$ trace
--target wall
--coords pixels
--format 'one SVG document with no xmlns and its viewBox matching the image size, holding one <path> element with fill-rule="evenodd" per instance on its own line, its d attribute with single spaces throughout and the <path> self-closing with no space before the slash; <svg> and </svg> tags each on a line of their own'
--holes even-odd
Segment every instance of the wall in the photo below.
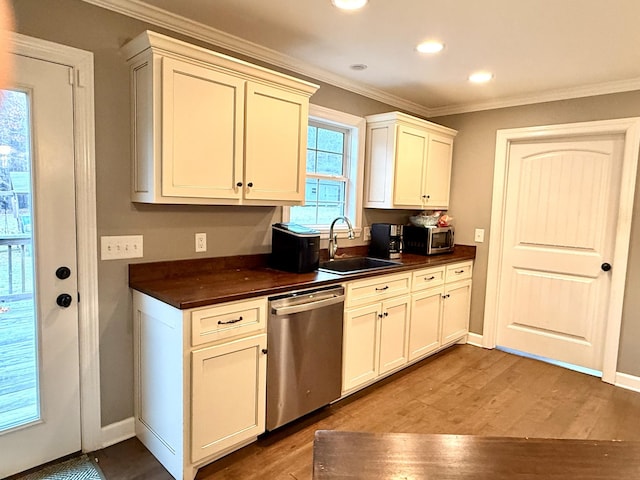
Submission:
<svg viewBox="0 0 640 480">
<path fill-rule="evenodd" d="M 456 241 L 463 244 L 473 244 L 475 228 L 485 228 L 485 242 L 477 245 L 477 256 L 474 268 L 471 322 L 471 332 L 482 334 L 487 267 L 488 247 L 492 196 L 496 133 L 498 129 L 600 120 L 640 116 L 640 91 L 630 92 L 486 111 L 439 117 L 430 120 L 460 131 L 455 141 L 452 177 L 452 187 L 450 211 L 455 218 L 456 232 Z M 640 377 L 640 299 L 637 293 L 640 287 L 640 191 L 636 196 L 633 218 L 629 264 L 625 294 L 618 371 Z"/>
<path fill-rule="evenodd" d="M 208 256 L 212 257 L 270 252 L 270 225 L 281 220 L 281 209 L 272 207 L 170 206 L 135 204 L 130 202 L 129 186 L 130 170 L 130 113 L 128 66 L 118 51 L 123 44 L 143 31 L 149 29 L 207 47 L 213 47 L 177 34 L 77 0 L 56 0 L 55 5 L 41 0 L 22 0 L 14 2 L 16 29 L 19 33 L 83 49 L 94 53 L 95 85 L 97 207 L 98 235 L 144 234 L 144 262 L 150 261 Z M 128 286 L 127 261 L 99 261 L 99 276 L 100 373 L 102 424 L 107 425 L 133 416 L 133 357 L 131 311 L 131 298 Z M 362 116 L 394 110 L 391 106 L 321 83 L 321 89 L 312 97 L 312 103 Z M 206 232 L 208 236 L 208 253 L 195 255 L 194 236 L 195 232 Z M 403 216 L 400 212 L 364 214 L 365 225 L 370 215 L 377 221 L 398 221 Z M 353 246 L 362 242 L 355 239 Z M 348 245 L 346 238 L 340 244 Z M 235 54 L 218 49 L 223 53 Z"/>
</svg>

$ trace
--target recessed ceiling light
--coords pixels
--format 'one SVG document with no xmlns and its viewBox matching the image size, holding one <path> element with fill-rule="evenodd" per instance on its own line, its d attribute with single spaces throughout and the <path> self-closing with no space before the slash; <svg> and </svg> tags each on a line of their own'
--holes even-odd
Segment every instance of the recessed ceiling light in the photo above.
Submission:
<svg viewBox="0 0 640 480">
<path fill-rule="evenodd" d="M 368 0 L 331 0 L 331 3 L 336 7 L 340 9 L 347 10 L 355 10 L 359 9 L 363 7 L 367 4 Z"/>
<path fill-rule="evenodd" d="M 437 53 L 443 50 L 444 44 L 440 42 L 434 41 L 426 41 L 417 45 L 416 50 L 421 53 L 429 53 L 427 54 Z"/>
<path fill-rule="evenodd" d="M 358 71 L 366 70 L 369 67 L 365 64 L 354 64 L 349 66 L 350 69 Z"/>
<path fill-rule="evenodd" d="M 493 74 L 489 72 L 481 71 L 483 72 L 476 72 L 470 75 L 468 80 L 474 83 L 485 83 L 493 79 Z"/>
</svg>

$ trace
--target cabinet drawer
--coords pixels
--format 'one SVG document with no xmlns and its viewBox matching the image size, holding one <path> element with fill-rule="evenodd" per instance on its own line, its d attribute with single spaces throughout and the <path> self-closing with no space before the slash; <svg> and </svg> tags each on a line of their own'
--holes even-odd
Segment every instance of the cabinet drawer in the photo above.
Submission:
<svg viewBox="0 0 640 480">
<path fill-rule="evenodd" d="M 410 292 L 410 285 L 411 273 L 391 275 L 378 277 L 368 280 L 355 281 L 347 284 L 346 289 L 346 306 L 348 307 L 370 303 L 380 300 L 404 294 Z"/>
<path fill-rule="evenodd" d="M 235 336 L 248 334 L 265 330 L 266 324 L 267 302 L 266 297 L 255 300 L 236 302 L 194 311 L 191 314 L 192 345 L 194 346 Z"/>
<path fill-rule="evenodd" d="M 418 291 L 433 287 L 439 286 L 444 283 L 445 273 L 445 266 L 440 267 L 425 269 L 414 272 L 412 278 L 412 291 Z"/>
<path fill-rule="evenodd" d="M 446 266 L 445 281 L 447 283 L 453 282 L 465 279 L 468 279 L 472 277 L 472 262 L 464 262 L 466 263 L 461 263 L 449 265 Z"/>
</svg>

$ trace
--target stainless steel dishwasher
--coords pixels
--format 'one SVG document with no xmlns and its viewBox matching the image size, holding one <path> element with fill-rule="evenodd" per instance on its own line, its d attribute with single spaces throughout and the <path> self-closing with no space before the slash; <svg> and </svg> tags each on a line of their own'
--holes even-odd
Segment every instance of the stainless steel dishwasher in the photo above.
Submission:
<svg viewBox="0 0 640 480">
<path fill-rule="evenodd" d="M 341 285 L 323 288 L 295 292 L 288 294 L 269 298 L 267 377 L 267 400 L 266 429 L 272 430 L 306 414 L 326 405 L 340 397 L 341 393 L 344 290 Z"/>
</svg>

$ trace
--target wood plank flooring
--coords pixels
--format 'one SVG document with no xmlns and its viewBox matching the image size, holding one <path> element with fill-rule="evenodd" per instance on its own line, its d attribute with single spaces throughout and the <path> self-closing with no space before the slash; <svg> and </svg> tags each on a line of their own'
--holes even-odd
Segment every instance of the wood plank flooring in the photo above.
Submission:
<svg viewBox="0 0 640 480">
<path fill-rule="evenodd" d="M 537 361 L 494 350 L 488 350 L 467 345 L 456 345 L 333 405 L 261 437 L 258 441 L 199 470 L 196 480 L 267 479 L 310 480 L 312 472 L 312 447 L 315 430 L 334 430 L 372 432 L 469 434 L 488 436 L 499 436 L 612 440 L 640 440 L 640 394 L 603 383 L 600 379 Z M 161 480 L 172 478 L 136 439 L 131 439 L 93 454 L 108 480 L 128 480 L 145 478 Z"/>
</svg>

